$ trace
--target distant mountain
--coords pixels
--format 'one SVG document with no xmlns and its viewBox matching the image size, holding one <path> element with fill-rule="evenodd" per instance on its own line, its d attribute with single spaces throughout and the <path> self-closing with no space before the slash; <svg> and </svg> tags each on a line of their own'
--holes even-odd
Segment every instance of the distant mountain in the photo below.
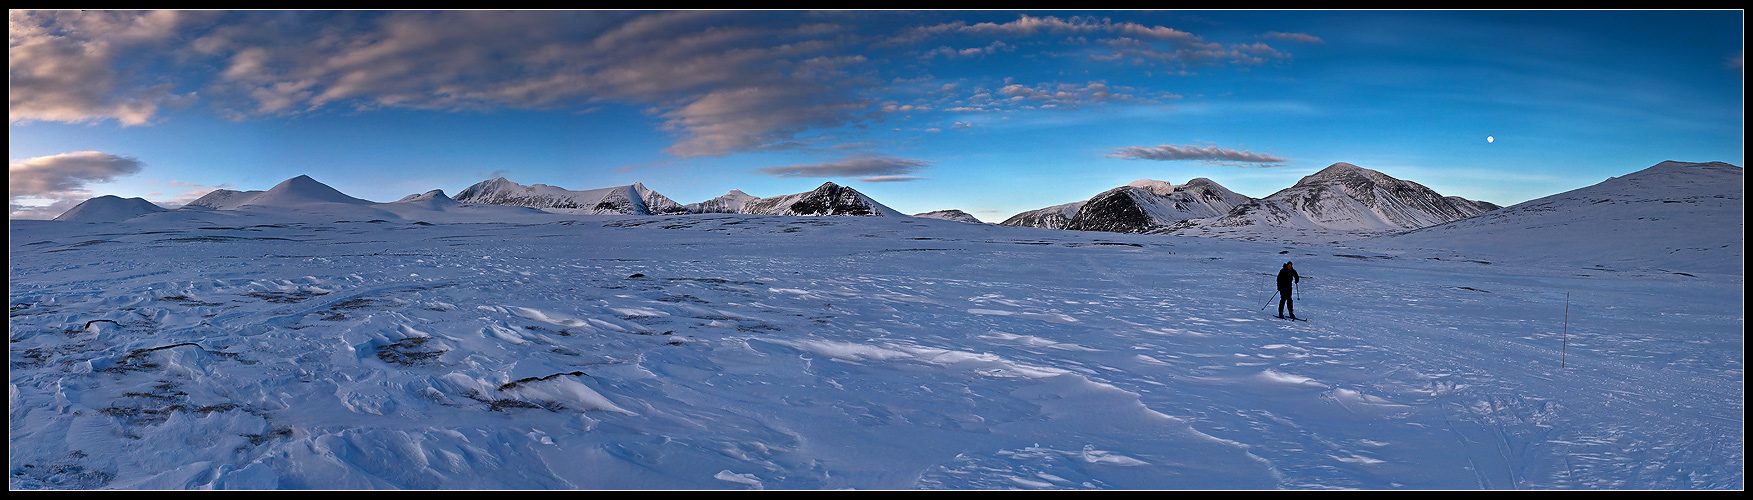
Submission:
<svg viewBox="0 0 1753 500">
<path fill-rule="evenodd" d="M 1383 248 L 1443 249 L 1484 260 L 1528 260 L 1570 263 L 1589 262 L 1598 266 L 1656 268 L 1672 271 L 1744 273 L 1744 168 L 1721 162 L 1697 163 L 1666 161 L 1636 172 L 1606 180 L 1597 184 L 1513 205 L 1472 217 L 1403 233 L 1362 240 L 1354 244 Z"/>
<path fill-rule="evenodd" d="M 225 189 L 216 189 L 199 198 L 184 205 L 185 208 L 229 210 L 234 209 L 263 192 L 258 190 L 248 191 L 240 191 Z"/>
<path fill-rule="evenodd" d="M 745 201 L 740 213 L 764 215 L 812 216 L 876 216 L 905 217 L 905 215 L 884 205 L 853 189 L 828 182 L 809 192 Z"/>
<path fill-rule="evenodd" d="M 1250 225 L 1280 226 L 1342 230 L 1387 231 L 1410 230 L 1453 221 L 1479 214 L 1497 207 L 1456 197 L 1445 197 L 1415 182 L 1401 180 L 1341 161 L 1302 179 L 1291 187 L 1245 205 L 1215 221 L 1215 225 L 1232 227 Z"/>
<path fill-rule="evenodd" d="M 759 198 L 734 189 L 726 194 L 706 201 L 684 205 L 684 209 L 689 213 L 740 213 L 744 205 L 748 202 Z"/>
<path fill-rule="evenodd" d="M 972 215 L 960 210 L 951 209 L 927 212 L 913 215 L 916 217 L 947 220 L 972 223 L 984 223 Z"/>
<path fill-rule="evenodd" d="M 1498 208 L 1495 204 L 1439 194 L 1415 182 L 1400 180 L 1376 171 L 1341 162 L 1299 180 L 1295 185 L 1268 196 L 1242 204 L 1220 217 L 1184 221 L 1165 231 L 1183 235 L 1233 237 L 1251 239 L 1296 239 L 1309 237 L 1348 239 L 1416 229 L 1463 219 Z"/>
<path fill-rule="evenodd" d="M 54 220 L 72 222 L 114 222 L 128 219 L 150 213 L 163 212 L 168 210 L 139 197 L 125 199 L 112 195 L 105 195 L 86 200 L 54 218 Z"/>
<path fill-rule="evenodd" d="M 336 203 L 352 205 L 369 205 L 375 202 L 349 196 L 306 175 L 300 175 L 281 182 L 267 191 L 240 191 L 217 189 L 188 204 L 184 207 L 200 207 L 225 210 L 232 210 L 245 207 L 280 207 L 327 203 Z"/>
<path fill-rule="evenodd" d="M 1024 212 L 1014 215 L 999 224 L 1001 225 L 1053 229 L 1064 229 L 1071 219 L 1082 207 L 1087 201 L 1078 201 Z"/>
<path fill-rule="evenodd" d="M 1233 192 L 1208 179 L 1198 178 L 1179 185 L 1161 181 L 1142 179 L 1102 193 L 1088 200 L 1021 213 L 1004 221 L 1003 225 L 1075 230 L 1144 233 L 1162 230 L 1185 220 L 1221 216 L 1237 206 L 1248 202 L 1252 199 Z"/>
<path fill-rule="evenodd" d="M 637 183 L 631 185 L 578 191 L 542 184 L 524 186 L 500 177 L 472 185 L 453 197 L 456 202 L 517 206 L 539 209 L 552 212 L 586 214 L 662 215 L 687 213 L 687 209 L 670 199 Z"/>
<path fill-rule="evenodd" d="M 411 194 L 395 202 L 401 204 L 410 204 L 434 210 L 442 210 L 462 204 L 449 197 L 441 189 L 435 189 L 424 193 L 418 194 Z"/>
<path fill-rule="evenodd" d="M 1227 213 L 1235 207 L 1253 200 L 1245 196 L 1235 193 L 1208 179 L 1198 178 L 1181 185 L 1151 180 L 1140 180 L 1098 195 L 1087 201 L 1066 223 L 1064 229 L 1134 233 L 1144 233 L 1156 231 L 1186 220 L 1219 216 Z"/>
</svg>

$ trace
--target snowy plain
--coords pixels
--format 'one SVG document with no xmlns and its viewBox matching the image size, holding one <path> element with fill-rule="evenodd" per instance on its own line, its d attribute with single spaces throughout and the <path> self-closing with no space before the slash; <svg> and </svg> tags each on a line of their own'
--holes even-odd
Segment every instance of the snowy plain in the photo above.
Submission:
<svg viewBox="0 0 1753 500">
<path fill-rule="evenodd" d="M 436 210 L 293 201 L 294 208 L 166 211 L 115 222 L 10 221 L 9 486 L 15 489 L 1744 489 L 1744 279 L 1738 242 L 1731 263 L 1685 267 L 1603 265 L 1588 258 L 1520 262 L 1400 246 L 1299 244 L 1023 228 L 909 217 L 794 217 L 716 214 L 664 216 L 567 215 L 455 205 Z M 1294 322 L 1273 318 L 1270 278 L 1285 260 L 1302 272 Z"/>
</svg>

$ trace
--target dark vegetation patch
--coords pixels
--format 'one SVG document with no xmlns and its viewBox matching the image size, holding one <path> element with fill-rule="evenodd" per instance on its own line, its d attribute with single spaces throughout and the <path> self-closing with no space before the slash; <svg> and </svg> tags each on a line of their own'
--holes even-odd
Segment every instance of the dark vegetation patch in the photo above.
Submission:
<svg viewBox="0 0 1753 500">
<path fill-rule="evenodd" d="M 342 321 L 348 319 L 346 311 L 369 308 L 376 306 L 379 301 L 363 297 L 350 299 L 333 305 L 327 309 L 328 315 L 320 319 L 327 321 Z"/>
<path fill-rule="evenodd" d="M 585 376 L 587 373 L 580 371 L 572 371 L 574 372 L 557 373 L 541 377 L 530 377 L 507 383 L 497 387 L 501 391 L 508 390 L 528 383 L 548 380 L 563 376 Z"/>
<path fill-rule="evenodd" d="M 239 354 L 220 351 L 208 350 L 195 343 L 187 342 L 175 344 L 133 350 L 117 361 L 115 365 L 104 368 L 98 371 L 110 373 L 122 373 L 134 371 L 144 371 L 159 368 L 159 364 L 150 360 L 149 355 L 157 351 L 187 346 L 191 346 L 204 352 L 228 358 L 237 358 Z M 110 321 L 108 320 L 93 320 L 97 321 Z"/>
<path fill-rule="evenodd" d="M 301 290 L 293 292 L 263 291 L 252 292 L 244 295 L 274 303 L 298 303 L 319 296 L 325 295 L 329 292 L 314 292 Z"/>
<path fill-rule="evenodd" d="M 668 278 L 669 281 L 692 281 L 696 282 L 720 285 L 730 284 L 739 285 L 763 285 L 763 283 L 755 281 L 743 281 L 729 280 L 714 278 Z"/>
<path fill-rule="evenodd" d="M 206 302 L 181 295 L 161 297 L 154 300 L 171 302 L 186 306 L 216 306 L 225 305 L 222 303 Z"/>
<path fill-rule="evenodd" d="M 291 427 L 277 427 L 265 433 L 261 434 L 241 434 L 241 436 L 248 438 L 252 445 L 258 445 L 274 439 L 291 436 L 295 433 Z"/>
<path fill-rule="evenodd" d="M 430 363 L 436 358 L 448 351 L 439 349 L 422 349 L 423 345 L 430 341 L 431 337 L 409 337 L 392 344 L 385 345 L 376 349 L 376 356 L 381 360 L 390 364 L 409 366 L 422 365 Z"/>
<path fill-rule="evenodd" d="M 80 463 L 88 455 L 80 450 L 73 450 L 64 457 L 52 461 L 32 463 L 27 462 L 15 469 L 12 475 L 14 483 L 25 482 L 27 486 L 49 489 L 91 490 L 101 489 L 110 483 L 115 477 L 113 473 L 88 469 Z"/>
</svg>

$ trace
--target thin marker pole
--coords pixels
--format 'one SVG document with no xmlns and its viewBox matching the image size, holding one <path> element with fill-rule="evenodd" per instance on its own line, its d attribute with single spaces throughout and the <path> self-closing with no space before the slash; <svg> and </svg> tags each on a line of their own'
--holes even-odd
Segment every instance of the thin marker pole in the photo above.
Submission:
<svg viewBox="0 0 1753 500">
<path fill-rule="evenodd" d="M 1564 315 L 1564 327 L 1561 348 L 1561 369 L 1563 369 L 1565 365 L 1565 359 L 1567 356 L 1568 332 L 1568 293 L 1567 291 Z"/>
</svg>

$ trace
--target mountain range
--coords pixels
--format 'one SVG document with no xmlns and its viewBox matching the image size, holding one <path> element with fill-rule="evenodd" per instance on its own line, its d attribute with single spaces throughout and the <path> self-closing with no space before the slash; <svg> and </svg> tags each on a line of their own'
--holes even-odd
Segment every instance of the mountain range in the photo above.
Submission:
<svg viewBox="0 0 1753 500">
<path fill-rule="evenodd" d="M 1488 247 L 1503 230 L 1532 234 L 1525 243 L 1548 248 L 1590 246 L 1589 253 L 1610 255 L 1621 238 L 1600 238 L 1604 233 L 1665 241 L 1678 253 L 1724 247 L 1721 231 L 1740 224 L 1742 167 L 1721 163 L 1668 162 L 1599 184 L 1503 208 L 1490 203 L 1443 195 L 1421 185 L 1346 163 L 1336 163 L 1272 195 L 1257 199 L 1239 195 L 1203 177 L 1181 184 L 1150 180 L 1136 181 L 1084 200 L 1025 212 L 1005 220 L 1001 225 L 1071 230 L 1161 234 L 1297 242 L 1371 239 L 1392 246 L 1452 246 L 1458 240 Z M 909 217 L 853 189 L 828 182 L 809 192 L 763 198 L 735 190 L 711 200 L 682 205 L 640 184 L 580 191 L 539 184 L 524 186 L 499 177 L 467 187 L 453 199 L 439 189 L 407 196 L 393 203 L 378 203 L 349 196 L 302 174 L 265 191 L 216 190 L 184 206 L 181 211 L 236 210 L 320 214 L 338 217 L 438 221 L 499 221 L 564 214 L 672 215 L 710 213 L 786 216 L 864 216 Z M 70 209 L 55 220 L 77 222 L 113 222 L 167 210 L 144 200 L 101 195 Z M 980 223 L 957 209 L 912 216 Z"/>
<path fill-rule="evenodd" d="M 1259 200 L 1235 193 L 1204 177 L 1180 185 L 1154 180 L 1140 180 L 1099 194 L 1087 200 L 1021 213 L 1001 223 L 1005 225 L 1131 233 L 1164 233 L 1203 236 L 1238 237 L 1248 239 L 1304 233 L 1363 236 L 1410 230 L 1467 218 L 1499 207 L 1491 203 L 1441 195 L 1417 183 L 1394 178 L 1380 172 L 1341 162 L 1299 180 L 1296 184 Z"/>
</svg>

